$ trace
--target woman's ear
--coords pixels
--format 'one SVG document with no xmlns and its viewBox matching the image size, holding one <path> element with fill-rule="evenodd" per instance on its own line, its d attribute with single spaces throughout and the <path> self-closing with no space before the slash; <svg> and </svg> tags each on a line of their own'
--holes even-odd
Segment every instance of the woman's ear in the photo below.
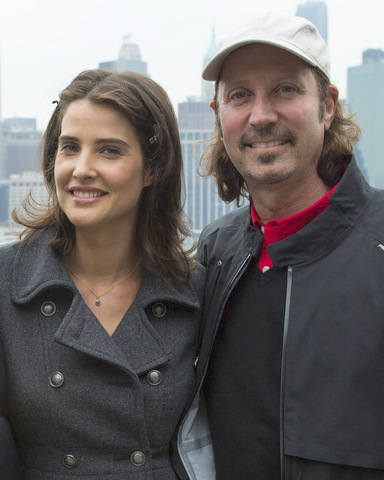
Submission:
<svg viewBox="0 0 384 480">
<path fill-rule="evenodd" d="M 144 187 L 147 187 L 153 184 L 154 173 L 152 167 L 148 166 L 146 168 L 145 166 L 144 179 Z"/>
</svg>

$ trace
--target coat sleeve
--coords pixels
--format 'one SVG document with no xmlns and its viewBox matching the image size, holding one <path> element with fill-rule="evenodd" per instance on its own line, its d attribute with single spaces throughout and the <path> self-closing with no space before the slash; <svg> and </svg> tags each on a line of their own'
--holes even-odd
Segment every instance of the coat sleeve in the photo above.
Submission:
<svg viewBox="0 0 384 480">
<path fill-rule="evenodd" d="M 22 478 L 20 463 L 10 427 L 6 418 L 2 416 L 0 418 L 0 464 L 1 480 L 21 480 Z"/>
<path fill-rule="evenodd" d="M 1 480 L 21 480 L 22 476 L 20 463 L 13 437 L 9 424 L 6 418 L 7 412 L 6 380 L 6 375 L 4 354 L 1 342 L 0 344 L 0 469 L 1 475 L 0 473 Z"/>
</svg>

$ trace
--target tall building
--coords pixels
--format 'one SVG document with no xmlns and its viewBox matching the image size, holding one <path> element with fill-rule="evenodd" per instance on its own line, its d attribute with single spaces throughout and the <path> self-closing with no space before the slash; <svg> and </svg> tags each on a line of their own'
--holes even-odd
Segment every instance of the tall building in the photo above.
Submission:
<svg viewBox="0 0 384 480">
<path fill-rule="evenodd" d="M 0 224 L 4 224 L 8 222 L 9 214 L 9 180 L 8 180 L 2 179 L 4 180 L 0 180 Z"/>
<path fill-rule="evenodd" d="M 9 181 L 8 213 L 9 218 L 11 218 L 11 214 L 14 208 L 20 206 L 29 193 L 32 191 L 33 197 L 35 201 L 42 204 L 46 204 L 48 200 L 48 192 L 45 186 L 42 174 L 39 172 L 24 172 L 21 174 L 14 174 L 10 176 Z"/>
<path fill-rule="evenodd" d="M 297 8 L 296 16 L 303 17 L 305 18 L 314 24 L 323 38 L 326 44 L 328 44 L 328 23 L 327 6 L 323 0 L 307 0 L 307 2 L 303 4 L 299 4 Z"/>
<path fill-rule="evenodd" d="M 363 64 L 348 68 L 347 79 L 347 96 L 350 110 L 357 113 L 356 119 L 362 129 L 362 137 L 359 143 L 358 147 L 364 162 L 364 165 L 368 173 L 370 183 L 375 187 L 380 188 L 384 188 L 384 170 L 383 151 L 381 141 L 384 129 L 384 118 L 383 114 L 384 108 L 384 51 L 380 49 L 370 49 L 363 52 Z"/>
<path fill-rule="evenodd" d="M 38 154 L 38 148 L 43 134 L 37 130 L 36 119 L 26 118 L 13 118 L 4 120 L 1 125 L 0 132 L 0 179 L 7 179 L 12 174 L 20 174 L 25 171 L 39 171 L 40 169 Z"/>
<path fill-rule="evenodd" d="M 184 164 L 185 184 L 186 201 L 184 211 L 190 223 L 190 228 L 197 237 L 202 229 L 214 220 L 236 208 L 235 203 L 227 204 L 221 200 L 217 193 L 217 189 L 214 180 L 210 177 L 204 177 L 199 174 L 204 172 L 200 165 L 200 160 L 213 135 L 215 118 L 213 110 L 209 107 L 209 102 L 213 97 L 213 82 L 202 81 L 202 94 L 200 98 L 190 97 L 187 102 L 179 103 L 178 108 L 178 119 Z M 211 42 L 204 60 L 204 65 L 213 57 L 216 48 L 215 33 L 213 29 Z"/>
<path fill-rule="evenodd" d="M 189 97 L 187 102 L 178 103 L 178 121 L 179 129 L 186 130 L 205 130 L 212 133 L 214 125 L 215 117 L 213 111 L 210 106 L 208 101 L 204 101 L 200 100 L 195 97 Z"/>
<path fill-rule="evenodd" d="M 120 72 L 125 71 L 130 71 L 142 74 L 148 76 L 147 71 L 147 62 L 142 61 L 139 46 L 131 41 L 130 35 L 123 36 L 123 41 L 122 45 L 120 49 L 119 55 L 117 60 L 108 61 L 99 63 L 99 68 L 103 68 L 107 70 Z"/>
</svg>

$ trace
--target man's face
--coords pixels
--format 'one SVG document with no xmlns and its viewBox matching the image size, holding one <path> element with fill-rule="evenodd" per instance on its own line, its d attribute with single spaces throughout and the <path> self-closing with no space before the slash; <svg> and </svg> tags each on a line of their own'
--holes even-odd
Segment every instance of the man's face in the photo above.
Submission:
<svg viewBox="0 0 384 480">
<path fill-rule="evenodd" d="M 332 122 L 338 90 L 333 89 L 324 102 L 320 102 L 317 80 L 311 67 L 293 54 L 272 46 L 259 44 L 253 44 L 240 48 L 229 55 L 223 65 L 218 86 L 216 110 L 222 130 L 223 142 L 228 154 L 236 168 L 244 178 L 250 191 L 261 184 L 274 185 L 284 183 L 293 187 L 314 177 L 317 173 L 316 166 L 322 150 L 325 132 Z"/>
</svg>

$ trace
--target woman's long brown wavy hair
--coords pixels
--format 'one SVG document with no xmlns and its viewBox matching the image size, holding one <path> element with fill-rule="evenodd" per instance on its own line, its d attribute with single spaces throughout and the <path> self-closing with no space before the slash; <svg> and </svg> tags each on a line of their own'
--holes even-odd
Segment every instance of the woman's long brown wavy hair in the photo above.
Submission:
<svg viewBox="0 0 384 480">
<path fill-rule="evenodd" d="M 361 134 L 361 129 L 353 119 L 354 115 L 346 112 L 339 99 L 336 105 L 335 115 L 330 127 L 325 133 L 323 149 L 317 167 L 320 178 L 331 188 L 339 181 L 345 169 L 346 159 L 352 154 L 354 145 L 358 142 Z M 218 98 L 218 80 L 215 87 L 215 106 L 216 110 L 215 133 L 201 160 L 201 166 L 206 172 L 206 176 L 212 175 L 217 183 L 219 196 L 226 202 L 236 201 L 236 205 L 240 205 L 242 197 L 249 198 L 249 193 L 244 179 L 234 166 L 225 149 L 222 139 L 220 122 L 218 112 L 219 103 Z M 319 114 L 320 120 L 324 114 L 323 106 L 330 86 L 329 80 L 319 70 L 312 68 L 318 84 L 320 101 Z"/>
<path fill-rule="evenodd" d="M 176 117 L 169 99 L 162 87 L 148 77 L 133 72 L 115 73 L 101 69 L 82 72 L 61 93 L 55 109 L 43 137 L 41 146 L 43 175 L 49 194 L 49 201 L 47 205 L 37 205 L 30 193 L 23 205 L 25 211 L 21 213 L 14 211 L 13 217 L 16 222 L 24 226 L 21 243 L 26 243 L 39 229 L 48 228 L 53 229 L 54 235 L 49 245 L 61 255 L 66 256 L 73 248 L 76 240 L 74 227 L 61 208 L 57 198 L 54 176 L 55 162 L 63 117 L 69 105 L 76 100 L 85 99 L 96 104 L 109 105 L 120 110 L 134 126 L 139 139 L 145 164 L 153 174 L 153 183 L 143 190 L 138 216 L 136 239 L 136 246 L 142 263 L 145 268 L 167 280 L 185 281 L 190 277 L 192 252 L 183 248 L 183 242 L 190 233 L 183 219 L 181 198 L 183 174 L 181 148 Z"/>
</svg>

